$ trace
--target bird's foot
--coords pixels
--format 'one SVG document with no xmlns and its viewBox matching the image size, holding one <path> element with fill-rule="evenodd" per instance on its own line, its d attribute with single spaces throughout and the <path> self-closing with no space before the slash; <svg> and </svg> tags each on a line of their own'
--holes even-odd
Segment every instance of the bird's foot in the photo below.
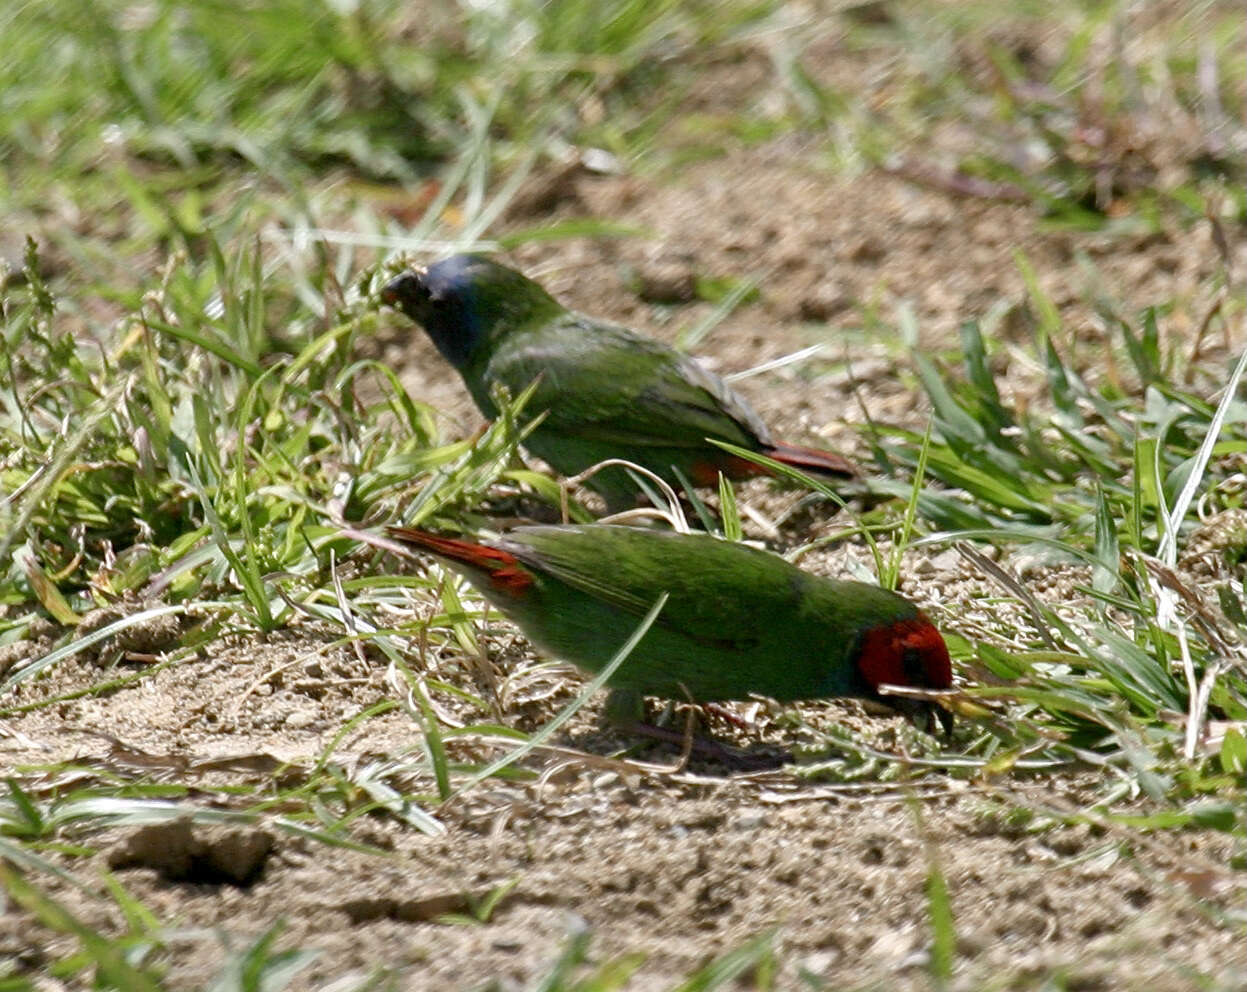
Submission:
<svg viewBox="0 0 1247 992">
<path fill-rule="evenodd" d="M 709 702 L 700 704 L 703 711 L 709 716 L 717 717 L 735 728 L 748 731 L 754 729 L 750 722 L 729 708 L 713 702 Z"/>
<path fill-rule="evenodd" d="M 680 757 L 677 767 L 682 772 L 693 755 L 719 762 L 736 771 L 757 771 L 777 768 L 793 758 L 787 753 L 753 754 L 701 735 L 696 732 L 697 715 L 700 710 L 719 716 L 738 728 L 748 729 L 748 724 L 731 711 L 715 704 L 703 704 L 688 707 L 684 730 L 653 724 L 646 719 L 644 700 L 641 694 L 631 689 L 611 689 L 606 701 L 606 717 L 610 723 L 623 731 L 680 747 Z"/>
<path fill-rule="evenodd" d="M 638 721 L 626 726 L 629 732 L 681 747 L 681 757 L 678 770 L 685 770 L 692 756 L 716 761 L 735 771 L 753 772 L 777 769 L 793 759 L 788 753 L 752 753 L 691 732 L 688 728 L 683 732 L 673 729 Z"/>
</svg>

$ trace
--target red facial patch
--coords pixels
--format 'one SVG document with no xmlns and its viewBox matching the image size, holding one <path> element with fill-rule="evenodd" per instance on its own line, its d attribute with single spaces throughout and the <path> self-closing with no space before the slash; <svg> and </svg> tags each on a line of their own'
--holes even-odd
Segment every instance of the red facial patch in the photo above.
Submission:
<svg viewBox="0 0 1247 992">
<path fill-rule="evenodd" d="M 493 586 L 514 596 L 521 596 L 534 583 L 534 576 L 515 556 L 496 548 L 439 536 L 411 528 L 389 527 L 387 532 L 393 538 L 426 550 L 435 555 L 479 569 L 487 573 Z"/>
<path fill-rule="evenodd" d="M 952 684 L 951 661 L 943 638 L 929 620 L 920 615 L 913 618 L 870 629 L 863 636 L 857 663 L 859 671 L 873 688 L 883 684 L 940 689 L 949 688 Z M 917 659 L 919 670 L 915 673 L 913 664 L 906 666 L 906 653 Z"/>
</svg>

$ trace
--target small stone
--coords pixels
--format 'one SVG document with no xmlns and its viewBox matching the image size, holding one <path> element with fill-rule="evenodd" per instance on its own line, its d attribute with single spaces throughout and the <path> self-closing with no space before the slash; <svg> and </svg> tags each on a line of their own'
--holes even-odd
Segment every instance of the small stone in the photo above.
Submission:
<svg viewBox="0 0 1247 992">
<path fill-rule="evenodd" d="M 897 929 L 887 931 L 875 940 L 868 950 L 869 956 L 886 962 L 898 969 L 906 967 L 905 963 L 914 952 L 914 935 L 907 930 Z"/>
<path fill-rule="evenodd" d="M 284 722 L 284 726 L 290 729 L 304 729 L 311 726 L 317 722 L 318 718 L 318 713 L 313 710 L 295 710 L 286 716 Z"/>
<path fill-rule="evenodd" d="M 861 264 L 872 265 L 876 264 L 886 256 L 886 249 L 874 237 L 864 236 L 848 247 L 847 257 L 851 261 Z"/>
<path fill-rule="evenodd" d="M 647 302 L 665 304 L 687 303 L 696 298 L 696 277 L 688 262 L 665 257 L 641 263 L 635 271 L 636 291 L 639 297 Z"/>
<path fill-rule="evenodd" d="M 736 818 L 733 824 L 734 828 L 738 830 L 753 830 L 761 827 L 765 825 L 768 820 L 764 811 L 757 809 L 753 810 L 745 810 Z"/>
<path fill-rule="evenodd" d="M 107 853 L 107 863 L 114 870 L 132 867 L 142 867 L 156 870 L 164 879 L 181 880 L 190 877 L 196 853 L 191 817 L 180 817 L 169 822 L 144 826 L 132 831 Z"/>
<path fill-rule="evenodd" d="M 819 283 L 807 290 L 798 303 L 798 311 L 801 319 L 809 321 L 824 321 L 836 316 L 852 308 L 854 300 L 837 282 L 825 281 Z"/>
<path fill-rule="evenodd" d="M 621 174 L 625 171 L 622 163 L 613 153 L 601 148 L 592 147 L 582 150 L 579 160 L 586 170 L 599 174 Z"/>
<path fill-rule="evenodd" d="M 250 827 L 197 827 L 187 815 L 164 823 L 148 825 L 132 831 L 108 852 L 107 861 L 113 870 L 135 867 L 151 868 L 168 881 L 207 884 L 229 883 L 240 886 L 248 886 L 259 877 L 275 844 L 274 836 L 264 830 Z"/>
<path fill-rule="evenodd" d="M 932 557 L 929 561 L 936 572 L 958 572 L 964 567 L 961 556 L 955 549 L 948 549 Z"/>
<path fill-rule="evenodd" d="M 838 952 L 831 950 L 824 950 L 807 955 L 798 962 L 798 968 L 816 977 L 821 977 L 831 970 L 840 956 Z"/>
</svg>

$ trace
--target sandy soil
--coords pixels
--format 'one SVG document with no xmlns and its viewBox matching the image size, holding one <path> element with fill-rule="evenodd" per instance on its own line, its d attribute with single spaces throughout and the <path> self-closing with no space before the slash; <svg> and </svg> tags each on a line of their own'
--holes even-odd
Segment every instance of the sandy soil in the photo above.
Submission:
<svg viewBox="0 0 1247 992">
<path fill-rule="evenodd" d="M 197 988 L 220 967 L 224 949 L 284 918 L 283 944 L 324 950 L 292 987 L 313 989 L 348 970 L 395 966 L 403 989 L 468 988 L 493 977 L 520 989 L 553 961 L 570 931 L 593 930 L 592 960 L 639 949 L 648 955 L 631 988 L 668 989 L 693 968 L 771 926 L 779 927 L 780 988 L 796 987 L 798 968 L 836 987 L 926 989 L 930 934 L 925 884 L 934 863 L 948 880 L 958 935 L 957 988 L 1026 988 L 1055 970 L 1070 988 L 1201 989 L 1190 969 L 1231 982 L 1243 979 L 1242 934 L 1215 924 L 1215 907 L 1242 906 L 1241 878 L 1227 868 L 1233 843 L 1224 833 L 1196 831 L 1150 835 L 1058 821 L 1103 794 L 1100 778 L 1077 770 L 1005 781 L 968 781 L 926 776 L 914 782 L 828 783 L 788 767 L 742 774 L 705 760 L 676 771 L 674 753 L 658 747 L 629 760 L 609 758 L 624 743 L 605 730 L 591 707 L 549 748 L 527 762 L 541 777 L 534 783 L 490 782 L 437 810 L 437 831 L 431 835 L 388 815 L 364 816 L 346 836 L 369 851 L 336 848 L 269 826 L 190 826 L 186 821 L 90 834 L 96 866 L 107 867 L 155 913 L 188 933 L 171 944 L 170 987 Z M 76 758 L 83 786 L 100 774 L 184 784 L 219 807 L 219 787 L 278 781 L 286 790 L 303 783 L 347 720 L 399 693 L 376 658 L 362 661 L 326 631 L 297 627 L 265 638 L 238 638 L 106 698 L 87 698 L 6 722 L 5 762 L 23 765 Z M 404 772 L 420 764 L 420 730 L 401 709 L 363 720 L 333 748 L 333 763 L 355 782 L 369 766 L 388 769 L 390 785 L 424 791 L 432 785 Z M 886 750 L 921 745 L 899 720 L 865 716 L 854 704 L 803 706 L 805 721 L 851 723 Z M 0 950 L 35 969 L 71 950 L 21 914 L 9 913 L 0 929 Z M 780 720 L 761 718 L 757 731 L 718 731 L 755 756 L 774 756 L 795 742 Z M 25 697 L 67 693 L 98 680 L 97 657 L 64 664 Z M 47 889 L 88 922 L 106 930 L 124 925 L 117 910 L 54 881 Z M 535 707 L 519 698 L 505 720 L 530 730 L 571 693 L 567 686 Z M 500 887 L 514 884 L 484 925 L 451 922 Z M 479 760 L 499 753 L 487 740 L 452 743 L 452 757 Z M 469 677 L 449 654 L 432 672 L 460 682 Z M 1017 805 L 1053 814 L 1018 818 Z M 80 878 L 92 874 L 80 859 L 69 859 Z M 502 632 L 497 658 L 514 646 Z"/>
</svg>

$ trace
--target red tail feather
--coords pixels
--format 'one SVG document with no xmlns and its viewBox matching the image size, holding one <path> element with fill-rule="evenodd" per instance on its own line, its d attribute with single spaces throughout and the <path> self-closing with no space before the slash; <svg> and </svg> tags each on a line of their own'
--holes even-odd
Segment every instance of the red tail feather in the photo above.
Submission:
<svg viewBox="0 0 1247 992">
<path fill-rule="evenodd" d="M 832 452 L 775 441 L 770 448 L 762 452 L 776 460 L 802 470 L 839 477 L 855 477 L 859 474 L 857 468 L 847 459 Z"/>
<path fill-rule="evenodd" d="M 516 557 L 500 549 L 455 539 L 443 537 L 412 528 L 388 527 L 387 532 L 390 537 L 407 544 L 413 545 L 438 557 L 461 563 L 466 566 L 485 572 L 495 587 L 517 597 L 521 595 L 533 584 L 534 576 Z"/>
</svg>

